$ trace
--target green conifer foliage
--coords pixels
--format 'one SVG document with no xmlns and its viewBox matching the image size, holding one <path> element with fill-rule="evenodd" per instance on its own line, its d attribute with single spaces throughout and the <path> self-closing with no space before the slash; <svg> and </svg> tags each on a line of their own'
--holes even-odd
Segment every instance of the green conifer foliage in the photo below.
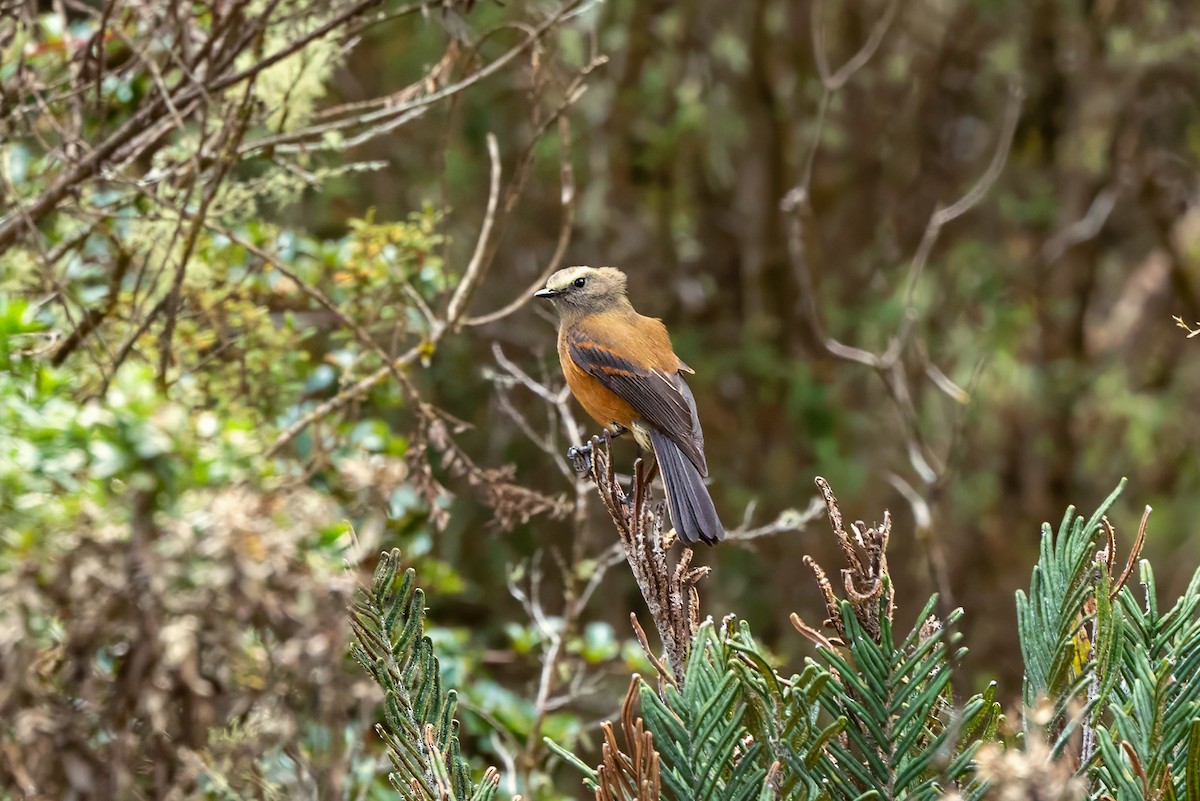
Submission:
<svg viewBox="0 0 1200 801">
<path fill-rule="evenodd" d="M 384 691 L 385 724 L 377 724 L 377 731 L 387 744 L 394 770 L 388 778 L 404 801 L 488 801 L 495 796 L 498 780 L 496 772 L 490 768 L 479 783 L 473 783 L 469 764 L 462 754 L 458 738 L 459 722 L 455 717 L 457 692 L 442 690 L 437 661 L 430 639 L 424 634 L 424 592 L 414 586 L 415 572 L 410 568 L 398 577 L 400 556 L 397 548 L 382 555 L 369 591 L 354 604 L 352 618 L 355 640 L 350 653 L 369 672 Z"/>
</svg>

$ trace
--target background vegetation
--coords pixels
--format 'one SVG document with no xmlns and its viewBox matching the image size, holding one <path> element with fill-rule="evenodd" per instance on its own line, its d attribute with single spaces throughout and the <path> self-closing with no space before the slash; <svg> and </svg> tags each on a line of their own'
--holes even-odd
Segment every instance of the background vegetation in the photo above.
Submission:
<svg viewBox="0 0 1200 801">
<path fill-rule="evenodd" d="M 700 615 L 737 613 L 779 669 L 813 652 L 788 624 L 790 611 L 814 621 L 826 603 L 801 560 L 835 563 L 836 542 L 815 533 L 812 476 L 826 476 L 848 510 L 892 510 L 891 573 L 903 632 L 934 591 L 942 620 L 964 607 L 971 649 L 956 680 L 965 697 L 997 680 L 999 703 L 1018 703 L 1025 669 L 1012 599 L 1038 557 L 1039 526 L 1073 503 L 1092 508 L 1126 475 L 1131 488 L 1108 514 L 1125 532 L 1149 502 L 1156 522 L 1146 545 L 1164 600 L 1189 586 L 1200 510 L 1200 370 L 1195 343 L 1170 320 L 1200 321 L 1200 10 L 1185 2 L 791 2 L 328 2 L 214 0 L 195 4 L 0 0 L 0 776 L 12 797 L 386 797 L 386 753 L 371 727 L 381 710 L 378 686 L 351 659 L 347 607 L 385 549 L 398 547 L 436 603 L 430 633 L 447 686 L 456 686 L 466 754 L 503 770 L 503 791 L 538 798 L 577 797 L 577 779 L 542 736 L 599 763 L 597 720 L 614 715 L 632 672 L 653 673 L 627 619 L 645 608 L 594 489 L 562 456 L 592 430 L 559 389 L 549 315 L 523 302 L 549 269 L 566 263 L 613 264 L 627 269 L 638 309 L 665 318 L 694 377 L 718 503 L 735 543 L 695 555 L 709 567 Z"/>
</svg>

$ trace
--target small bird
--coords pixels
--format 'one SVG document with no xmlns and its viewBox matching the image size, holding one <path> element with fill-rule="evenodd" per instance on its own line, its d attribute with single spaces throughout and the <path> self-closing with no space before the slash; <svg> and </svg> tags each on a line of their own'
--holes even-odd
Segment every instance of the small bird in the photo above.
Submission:
<svg viewBox="0 0 1200 801">
<path fill-rule="evenodd" d="M 654 452 L 666 490 L 669 511 L 679 538 L 688 545 L 702 541 L 712 546 L 726 535 L 702 477 L 708 474 L 702 432 L 692 394 L 681 374 L 695 372 L 675 355 L 667 330 L 659 319 L 638 315 L 626 296 L 627 277 L 618 268 L 577 266 L 558 270 L 534 296 L 550 300 L 560 317 L 558 348 L 563 373 L 571 391 L 591 417 L 613 435 L 629 429 L 640 447 Z"/>
</svg>

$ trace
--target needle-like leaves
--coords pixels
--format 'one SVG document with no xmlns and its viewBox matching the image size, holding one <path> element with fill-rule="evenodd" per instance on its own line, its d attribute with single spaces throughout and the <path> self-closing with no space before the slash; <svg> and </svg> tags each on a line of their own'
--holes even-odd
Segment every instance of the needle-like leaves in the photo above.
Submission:
<svg viewBox="0 0 1200 801">
<path fill-rule="evenodd" d="M 960 710 L 953 710 L 949 689 L 954 669 L 949 650 L 957 636 L 951 629 L 962 615 L 957 609 L 943 625 L 931 625 L 931 614 L 936 605 L 935 595 L 917 617 L 915 628 L 897 645 L 889 616 L 881 611 L 881 633 L 877 643 L 862 626 L 851 603 L 842 601 L 841 612 L 849 653 L 825 648 L 818 650 L 818 661 L 809 662 L 826 678 L 819 701 L 828 714 L 846 720 L 843 736 L 825 743 L 819 762 L 830 796 L 837 801 L 869 797 L 881 799 L 938 799 L 953 787 L 969 798 L 979 797 L 982 787 L 972 783 L 974 753 L 985 740 L 992 738 L 999 713 L 994 687 L 970 699 Z"/>
<path fill-rule="evenodd" d="M 490 769 L 479 783 L 472 782 L 469 762 L 462 756 L 458 737 L 459 721 L 455 718 L 456 692 L 442 690 L 438 666 L 429 637 L 424 635 L 424 593 L 414 586 L 414 571 L 410 569 L 398 576 L 400 560 L 398 549 L 382 554 L 371 585 L 353 605 L 351 621 L 355 637 L 350 653 L 384 690 L 384 721 L 375 728 L 387 746 L 393 770 L 388 779 L 403 801 L 489 801 L 495 796 L 498 783 L 496 773 Z"/>
</svg>

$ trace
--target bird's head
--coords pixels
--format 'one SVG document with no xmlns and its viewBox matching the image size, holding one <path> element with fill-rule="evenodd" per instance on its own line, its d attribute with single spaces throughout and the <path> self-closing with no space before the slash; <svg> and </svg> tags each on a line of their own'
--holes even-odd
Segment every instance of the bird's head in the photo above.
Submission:
<svg viewBox="0 0 1200 801">
<path fill-rule="evenodd" d="M 545 288 L 534 293 L 534 297 L 550 300 L 561 314 L 589 314 L 604 311 L 627 302 L 625 295 L 627 282 L 625 274 L 616 268 L 608 267 L 595 268 L 583 266 L 563 268 L 551 275 L 547 281 Z"/>
</svg>

